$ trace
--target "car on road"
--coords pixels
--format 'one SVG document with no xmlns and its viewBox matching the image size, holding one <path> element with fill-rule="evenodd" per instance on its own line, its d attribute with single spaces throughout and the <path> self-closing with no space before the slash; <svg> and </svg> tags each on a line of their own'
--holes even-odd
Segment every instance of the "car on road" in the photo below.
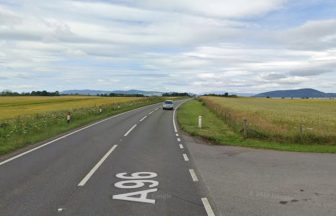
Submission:
<svg viewBox="0 0 336 216">
<path fill-rule="evenodd" d="M 163 102 L 163 110 L 173 110 L 174 108 L 174 104 L 172 100 L 167 100 Z"/>
</svg>

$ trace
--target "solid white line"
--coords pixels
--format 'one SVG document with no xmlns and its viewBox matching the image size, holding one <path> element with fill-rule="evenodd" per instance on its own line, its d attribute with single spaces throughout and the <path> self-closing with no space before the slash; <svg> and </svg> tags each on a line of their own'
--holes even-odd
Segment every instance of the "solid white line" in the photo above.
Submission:
<svg viewBox="0 0 336 216">
<path fill-rule="evenodd" d="M 118 145 L 114 145 L 100 160 L 90 171 L 80 182 L 78 185 L 79 186 L 84 186 L 86 183 L 96 171 L 103 163 L 107 158 L 115 149 L 117 146 Z"/>
<path fill-rule="evenodd" d="M 148 117 L 146 116 L 143 117 L 143 118 L 139 120 L 141 122 Z"/>
<path fill-rule="evenodd" d="M 197 176 L 194 170 L 193 169 L 189 169 L 189 171 L 193 181 L 196 182 L 198 182 L 199 181 Z"/>
<path fill-rule="evenodd" d="M 208 216 L 215 216 L 215 215 L 207 198 L 201 198 L 203 204 Z"/>
<path fill-rule="evenodd" d="M 120 116 L 137 110 L 142 109 L 149 106 L 153 106 L 152 105 L 148 105 L 148 106 L 141 107 L 125 112 L 109 117 L 100 121 L 94 123 L 87 126 L 74 131 L 65 135 L 48 142 L 44 144 L 38 146 L 29 150 L 14 156 L 8 159 L 1 162 L 0 161 L 0 166 L 23 156 L 39 149 L 49 145 L 60 140 L 72 135 L 79 132 L 94 126 L 109 120 Z"/>
<path fill-rule="evenodd" d="M 183 154 L 183 157 L 185 161 L 189 161 L 189 159 L 187 155 L 185 154 Z"/>
<path fill-rule="evenodd" d="M 124 135 L 125 137 L 129 135 L 128 134 L 138 125 L 136 124 L 132 126 Z"/>
<path fill-rule="evenodd" d="M 177 128 L 175 119 L 176 117 L 176 111 L 179 107 L 181 105 L 185 102 L 187 101 L 185 101 L 181 103 L 177 106 L 176 107 L 173 112 L 173 124 L 175 133 L 179 132 L 177 130 Z"/>
<path fill-rule="evenodd" d="M 176 139 L 178 140 L 176 141 L 181 142 L 181 139 L 179 138 Z"/>
<path fill-rule="evenodd" d="M 183 149 L 184 148 L 182 144 L 179 144 L 180 149 Z"/>
<path fill-rule="evenodd" d="M 174 109 L 173 114 L 173 124 L 175 133 L 179 132 L 177 130 L 175 119 L 176 113 L 176 109 L 177 111 L 178 106 Z"/>
</svg>

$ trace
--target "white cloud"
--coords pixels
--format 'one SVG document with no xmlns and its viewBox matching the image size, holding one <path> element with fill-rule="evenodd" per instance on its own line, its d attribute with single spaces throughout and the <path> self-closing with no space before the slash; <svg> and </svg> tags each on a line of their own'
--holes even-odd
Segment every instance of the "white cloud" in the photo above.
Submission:
<svg viewBox="0 0 336 216">
<path fill-rule="evenodd" d="M 272 12 L 286 9 L 287 0 L 258 0 L 254 1 L 242 0 L 231 1 L 225 0 L 215 0 L 209 1 L 201 0 L 165 1 L 151 0 L 135 1 L 129 0 L 122 3 L 111 3 L 100 1 L 81 1 L 61 0 L 56 2 L 37 0 L 32 5 L 30 1 L 17 1 L 13 4 L 0 3 L 0 89 L 5 88 L 20 90 L 30 82 L 35 83 L 28 90 L 44 88 L 61 88 L 52 90 L 59 90 L 71 88 L 124 89 L 127 85 L 136 88 L 159 90 L 161 89 L 199 92 L 217 90 L 228 90 L 236 92 L 257 92 L 274 88 L 319 87 L 325 90 L 335 83 L 329 78 L 335 75 L 336 45 L 336 19 L 320 20 L 306 20 L 303 24 L 279 29 L 264 27 L 257 20 Z M 312 79 L 320 79 L 321 83 L 313 83 Z M 19 75 L 36 79 L 21 79 Z"/>
</svg>

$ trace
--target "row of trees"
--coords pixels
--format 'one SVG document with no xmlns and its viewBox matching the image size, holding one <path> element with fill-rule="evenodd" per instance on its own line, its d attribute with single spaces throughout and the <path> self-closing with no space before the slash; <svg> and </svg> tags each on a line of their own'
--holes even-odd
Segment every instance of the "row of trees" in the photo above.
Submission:
<svg viewBox="0 0 336 216">
<path fill-rule="evenodd" d="M 108 97 L 144 97 L 144 95 L 142 94 L 121 94 L 112 93 L 108 94 L 97 94 L 97 96 Z"/>
<path fill-rule="evenodd" d="M 183 93 L 173 92 L 169 92 L 171 93 L 163 93 L 162 96 L 169 97 L 183 97 L 188 96 L 186 97 L 192 96 L 190 94 L 185 92 Z"/>
<path fill-rule="evenodd" d="M 0 96 L 60 96 L 60 93 L 57 91 L 53 92 L 49 92 L 44 90 L 45 91 L 36 91 L 20 93 L 11 91 L 9 90 L 5 90 L 1 92 L 0 91 Z"/>
<path fill-rule="evenodd" d="M 204 94 L 204 96 L 211 96 L 226 97 L 237 97 L 237 95 L 230 95 L 229 93 L 219 94 L 215 94 L 211 93 L 213 94 Z"/>
</svg>

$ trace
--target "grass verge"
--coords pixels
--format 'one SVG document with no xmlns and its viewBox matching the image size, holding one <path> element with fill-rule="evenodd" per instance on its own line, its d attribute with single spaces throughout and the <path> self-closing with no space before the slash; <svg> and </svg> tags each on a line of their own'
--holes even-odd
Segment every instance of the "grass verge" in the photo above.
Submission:
<svg viewBox="0 0 336 216">
<path fill-rule="evenodd" d="M 336 153 L 336 146 L 326 145 L 303 144 L 283 143 L 279 143 L 270 141 L 266 141 L 253 139 L 244 139 L 241 135 L 236 133 L 232 131 L 227 124 L 214 113 L 205 106 L 200 102 L 196 100 L 192 100 L 187 102 L 180 107 L 177 116 L 180 127 L 186 132 L 193 136 L 197 136 L 205 138 L 210 141 L 216 144 L 221 144 L 235 146 L 250 147 L 257 148 L 278 150 L 285 151 L 303 152 L 326 153 Z M 199 115 L 203 116 L 203 126 L 200 130 L 197 125 L 198 117 Z"/>
</svg>

